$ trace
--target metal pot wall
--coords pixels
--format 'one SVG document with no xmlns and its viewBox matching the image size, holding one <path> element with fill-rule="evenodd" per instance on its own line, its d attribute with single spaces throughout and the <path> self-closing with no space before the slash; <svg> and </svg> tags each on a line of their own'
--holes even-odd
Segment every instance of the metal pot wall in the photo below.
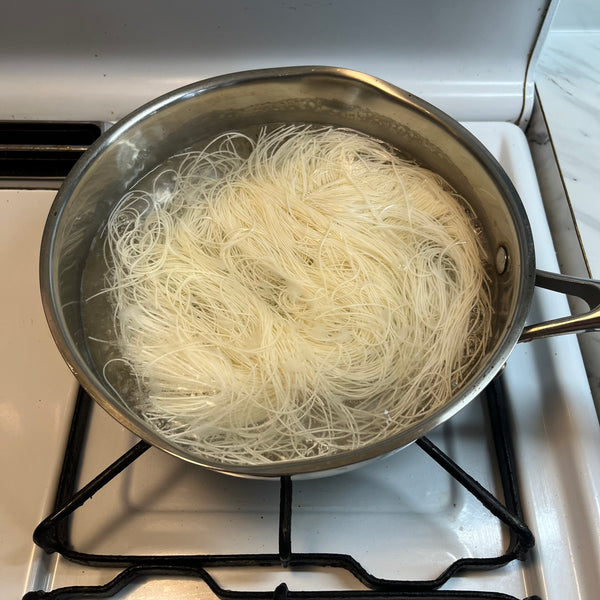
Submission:
<svg viewBox="0 0 600 600">
<path fill-rule="evenodd" d="M 41 251 L 40 274 L 43 305 L 52 334 L 67 364 L 92 397 L 118 421 L 148 442 L 183 459 L 216 470 L 242 476 L 264 477 L 333 473 L 398 450 L 426 434 L 474 399 L 500 370 L 519 339 L 525 341 L 549 335 L 600 328 L 600 283 L 536 272 L 533 241 L 526 214 L 513 185 L 497 162 L 468 131 L 436 108 L 406 92 L 370 76 L 342 69 L 323 67 L 295 67 L 244 72 L 210 79 L 175 91 L 152 102 L 123 119 L 103 135 L 78 162 L 62 186 L 51 209 L 44 232 Z M 89 350 L 83 326 L 81 289 L 82 277 L 90 247 L 114 205 L 135 182 L 170 157 L 188 147 L 209 141 L 223 132 L 250 128 L 259 125 L 294 122 L 325 124 L 355 129 L 395 146 L 403 155 L 440 174 L 469 202 L 483 228 L 488 261 L 493 272 L 494 335 L 478 369 L 442 409 L 406 431 L 372 445 L 346 453 L 257 466 L 236 466 L 205 461 L 170 443 L 150 427 L 113 390 L 103 377 L 103 365 L 96 364 Z M 597 308 L 595 312 L 523 329 L 537 278 L 538 285 L 581 296 Z"/>
</svg>

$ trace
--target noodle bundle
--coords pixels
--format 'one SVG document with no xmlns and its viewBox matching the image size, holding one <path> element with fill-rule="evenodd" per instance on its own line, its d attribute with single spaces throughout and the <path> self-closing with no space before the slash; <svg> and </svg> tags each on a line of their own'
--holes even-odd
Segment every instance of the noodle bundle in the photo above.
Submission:
<svg viewBox="0 0 600 600">
<path fill-rule="evenodd" d="M 189 151 L 154 173 L 150 189 L 134 189 L 120 201 L 107 222 L 105 254 L 109 269 L 105 289 L 113 306 L 118 352 L 140 383 L 144 398 L 139 409 L 144 418 L 174 444 L 198 456 L 225 464 L 257 464 L 327 455 L 354 449 L 401 432 L 442 407 L 476 366 L 490 335 L 491 307 L 481 244 L 465 205 L 438 175 L 402 159 L 381 143 L 349 130 L 294 125 L 261 132 L 254 140 L 241 133 L 226 133 L 201 151 Z"/>
</svg>

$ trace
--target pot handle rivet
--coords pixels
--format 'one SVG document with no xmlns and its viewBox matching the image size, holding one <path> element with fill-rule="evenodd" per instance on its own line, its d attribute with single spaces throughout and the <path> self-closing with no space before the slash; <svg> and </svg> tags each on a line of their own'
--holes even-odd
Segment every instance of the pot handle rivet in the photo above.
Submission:
<svg viewBox="0 0 600 600">
<path fill-rule="evenodd" d="M 500 245 L 497 250 L 495 260 L 495 265 L 496 271 L 500 276 L 506 271 L 508 263 L 508 254 L 506 249 L 504 246 Z"/>
</svg>

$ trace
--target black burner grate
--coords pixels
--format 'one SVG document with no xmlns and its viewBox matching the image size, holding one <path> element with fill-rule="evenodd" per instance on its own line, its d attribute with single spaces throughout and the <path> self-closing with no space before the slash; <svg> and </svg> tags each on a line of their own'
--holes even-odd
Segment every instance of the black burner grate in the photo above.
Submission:
<svg viewBox="0 0 600 600">
<path fill-rule="evenodd" d="M 533 535 L 524 523 L 517 483 L 513 450 L 501 379 L 497 378 L 485 392 L 505 505 L 462 469 L 426 437 L 416 441 L 422 449 L 505 525 L 509 533 L 508 545 L 502 556 L 460 558 L 448 566 L 437 578 L 430 580 L 398 580 L 375 577 L 350 555 L 333 553 L 294 553 L 292 546 L 292 513 L 293 483 L 289 477 L 282 477 L 280 485 L 279 544 L 278 554 L 174 555 L 109 555 L 84 553 L 74 549 L 70 539 L 69 516 L 101 488 L 130 465 L 151 446 L 142 440 L 76 493 L 75 482 L 84 443 L 87 422 L 92 401 L 83 390 L 79 393 L 59 481 L 54 512 L 35 529 L 34 540 L 47 554 L 56 552 L 71 561 L 93 567 L 120 568 L 121 572 L 105 585 L 64 587 L 50 591 L 31 591 L 22 600 L 64 600 L 86 598 L 107 598 L 115 595 L 128 586 L 142 579 L 164 577 L 193 577 L 203 580 L 216 596 L 224 600 L 334 600 L 341 599 L 354 600 L 402 599 L 417 598 L 424 600 L 518 600 L 511 596 L 496 592 L 464 591 L 446 591 L 438 589 L 451 578 L 469 571 L 499 568 L 514 560 L 523 560 L 534 543 Z M 272 591 L 236 591 L 222 588 L 206 569 L 213 567 L 270 567 L 291 568 L 341 568 L 350 573 L 365 586 L 365 590 L 292 592 L 284 582 Z M 534 595 L 527 600 L 540 600 Z"/>
</svg>

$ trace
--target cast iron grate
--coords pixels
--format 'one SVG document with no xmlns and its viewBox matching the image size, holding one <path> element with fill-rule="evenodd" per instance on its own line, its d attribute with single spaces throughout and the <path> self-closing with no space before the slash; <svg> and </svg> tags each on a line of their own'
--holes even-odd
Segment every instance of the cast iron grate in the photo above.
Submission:
<svg viewBox="0 0 600 600">
<path fill-rule="evenodd" d="M 435 461 L 506 526 L 510 537 L 505 551 L 501 556 L 460 558 L 451 564 L 433 580 L 398 580 L 375 577 L 350 555 L 333 553 L 297 553 L 292 551 L 292 525 L 293 485 L 290 477 L 281 477 L 280 493 L 278 554 L 177 555 L 110 555 L 83 553 L 74 548 L 70 539 L 69 516 L 99 490 L 130 465 L 150 447 L 145 441 L 140 441 L 79 491 L 75 492 L 75 483 L 84 442 L 87 420 L 93 400 L 81 389 L 77 401 L 58 485 L 54 512 L 35 529 L 34 540 L 46 553 L 58 553 L 70 561 L 92 567 L 118 568 L 123 570 L 108 583 L 102 585 L 61 587 L 50 591 L 32 591 L 25 594 L 22 600 L 66 600 L 86 598 L 107 598 L 117 594 L 128 586 L 149 578 L 170 577 L 194 577 L 204 581 L 213 593 L 222 600 L 370 600 L 387 599 L 400 600 L 418 598 L 422 600 L 518 600 L 513 596 L 496 592 L 466 591 L 446 591 L 438 589 L 452 578 L 470 571 L 497 569 L 515 560 L 523 560 L 534 544 L 533 535 L 524 522 L 516 477 L 515 462 L 501 378 L 497 378 L 484 392 L 489 413 L 495 451 L 504 500 L 504 504 L 461 468 L 426 437 L 415 442 L 431 459 Z M 213 567 L 268 567 L 307 568 L 340 568 L 346 570 L 365 586 L 364 590 L 291 591 L 284 582 L 271 591 L 237 591 L 221 587 L 207 570 Z M 527 600 L 539 600 L 538 596 L 530 596 Z"/>
</svg>

